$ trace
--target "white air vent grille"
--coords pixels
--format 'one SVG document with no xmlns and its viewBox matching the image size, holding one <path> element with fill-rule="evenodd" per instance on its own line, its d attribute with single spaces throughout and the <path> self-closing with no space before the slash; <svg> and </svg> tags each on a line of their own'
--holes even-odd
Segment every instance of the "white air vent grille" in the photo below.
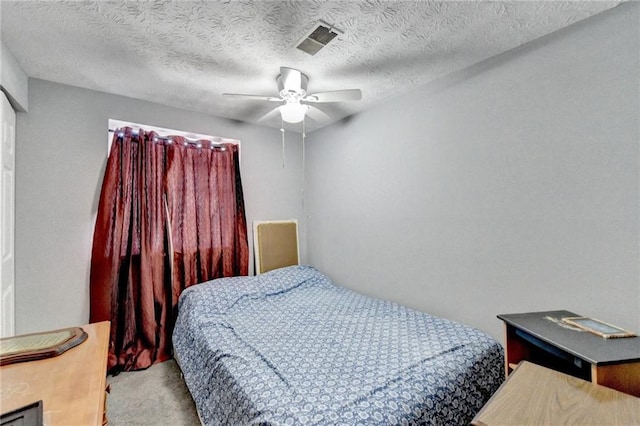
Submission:
<svg viewBox="0 0 640 426">
<path fill-rule="evenodd" d="M 297 48 L 311 55 L 315 55 L 317 53 L 336 37 L 342 33 L 341 31 L 337 30 L 330 25 L 323 21 L 319 21 L 309 33 L 297 44 Z"/>
</svg>

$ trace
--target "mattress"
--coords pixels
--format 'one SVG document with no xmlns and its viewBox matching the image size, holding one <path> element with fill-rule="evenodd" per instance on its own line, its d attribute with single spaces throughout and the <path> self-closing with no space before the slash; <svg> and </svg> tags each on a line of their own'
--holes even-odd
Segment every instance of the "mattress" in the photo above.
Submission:
<svg viewBox="0 0 640 426">
<path fill-rule="evenodd" d="M 230 425 L 261 424 L 265 425 L 412 424 L 467 425 L 501 383 L 504 375 L 503 350 L 499 343 L 479 330 L 387 301 L 371 298 L 337 285 L 311 266 L 290 266 L 252 277 L 222 278 L 187 288 L 180 297 L 178 315 L 173 336 L 174 351 L 202 421 L 206 425 Z"/>
</svg>

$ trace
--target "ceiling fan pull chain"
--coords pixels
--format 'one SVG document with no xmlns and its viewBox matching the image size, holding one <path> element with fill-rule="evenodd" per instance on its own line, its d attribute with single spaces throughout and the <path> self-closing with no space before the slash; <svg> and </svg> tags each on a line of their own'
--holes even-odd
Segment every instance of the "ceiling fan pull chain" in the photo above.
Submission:
<svg viewBox="0 0 640 426">
<path fill-rule="evenodd" d="M 306 155 L 305 150 L 305 146 L 306 132 L 305 128 L 306 116 L 302 121 L 302 166 L 301 193 L 302 207 L 303 215 L 305 215 L 304 189 L 305 185 L 305 159 Z"/>
<path fill-rule="evenodd" d="M 284 123 L 282 119 L 281 120 L 281 126 L 280 130 L 282 135 L 282 168 L 285 168 L 285 134 Z"/>
</svg>

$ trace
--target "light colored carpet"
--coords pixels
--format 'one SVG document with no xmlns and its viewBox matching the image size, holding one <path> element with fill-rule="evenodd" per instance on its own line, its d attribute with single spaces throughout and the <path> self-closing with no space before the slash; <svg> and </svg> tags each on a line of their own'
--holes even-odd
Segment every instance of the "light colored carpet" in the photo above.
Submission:
<svg viewBox="0 0 640 426">
<path fill-rule="evenodd" d="M 192 398 L 185 385 L 179 368 L 173 359 L 159 364 L 154 365 L 143 371 L 123 372 L 116 376 L 108 376 L 107 381 L 111 386 L 111 391 L 107 398 L 107 415 L 110 426 L 141 425 L 155 425 L 188 426 L 200 424 Z"/>
</svg>

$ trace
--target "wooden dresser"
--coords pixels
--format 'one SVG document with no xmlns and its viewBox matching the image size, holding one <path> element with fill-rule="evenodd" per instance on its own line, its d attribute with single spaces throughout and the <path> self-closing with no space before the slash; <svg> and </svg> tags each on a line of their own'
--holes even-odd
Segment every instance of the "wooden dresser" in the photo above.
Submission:
<svg viewBox="0 0 640 426">
<path fill-rule="evenodd" d="M 633 396 L 525 361 L 522 361 L 472 421 L 473 426 L 514 425 L 524 426 L 533 425 L 613 425 L 627 426 L 640 424 L 640 399 Z"/>
<path fill-rule="evenodd" d="M 40 360 L 13 364 L 0 367 L 0 412 L 5 413 L 30 404 L 39 400 L 43 400 L 43 423 L 49 426 L 62 425 L 67 426 L 102 425 L 105 420 L 106 372 L 110 326 L 109 321 L 81 326 L 88 336 L 86 341 L 56 357 Z"/>
</svg>

